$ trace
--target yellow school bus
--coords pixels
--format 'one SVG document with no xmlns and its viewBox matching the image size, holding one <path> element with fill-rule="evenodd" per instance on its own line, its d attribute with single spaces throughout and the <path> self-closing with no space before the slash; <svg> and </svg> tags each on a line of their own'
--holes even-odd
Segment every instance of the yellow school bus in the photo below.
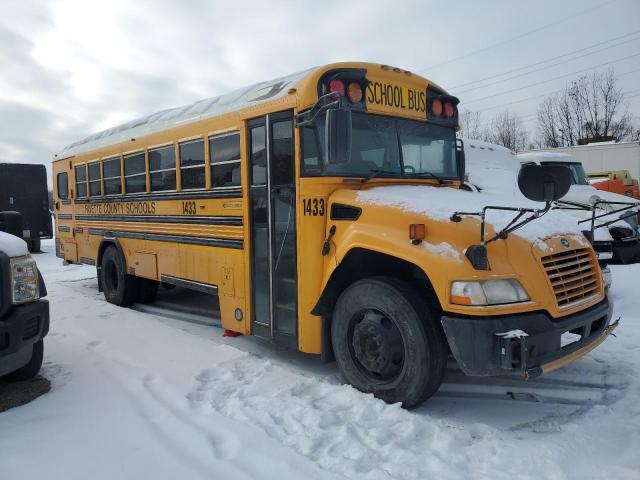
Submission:
<svg viewBox="0 0 640 480">
<path fill-rule="evenodd" d="M 458 99 L 428 80 L 404 69 L 369 63 L 337 63 L 307 70 L 181 107 L 162 111 L 90 136 L 63 149 L 53 160 L 57 254 L 67 262 L 96 265 L 99 287 L 108 301 L 121 306 L 153 301 L 159 284 L 170 284 L 202 291 L 218 298 L 223 329 L 255 336 L 336 362 L 349 383 L 384 400 L 414 407 L 433 394 L 441 383 L 449 354 L 453 355 L 464 372 L 470 375 L 511 374 L 532 377 L 559 367 L 594 349 L 612 331 L 611 306 L 593 250 L 583 235 L 550 221 L 538 231 L 531 227 L 548 209 L 516 210 L 526 221 L 507 231 L 491 223 L 478 195 L 459 189 L 464 176 L 464 153 L 455 135 L 458 128 Z M 553 201 L 554 181 L 545 177 L 539 200 Z M 568 333 L 580 338 L 567 346 L 561 338 Z"/>
</svg>

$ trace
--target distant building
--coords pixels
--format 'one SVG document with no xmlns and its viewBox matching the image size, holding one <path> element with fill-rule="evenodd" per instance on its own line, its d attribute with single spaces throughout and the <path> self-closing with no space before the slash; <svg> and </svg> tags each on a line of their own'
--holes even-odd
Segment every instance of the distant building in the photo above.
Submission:
<svg viewBox="0 0 640 480">
<path fill-rule="evenodd" d="M 543 151 L 567 153 L 573 155 L 576 159 L 582 163 L 587 173 L 617 170 L 628 170 L 633 178 L 637 179 L 640 178 L 640 142 L 612 142 L 590 143 L 586 145 L 545 149 Z"/>
</svg>

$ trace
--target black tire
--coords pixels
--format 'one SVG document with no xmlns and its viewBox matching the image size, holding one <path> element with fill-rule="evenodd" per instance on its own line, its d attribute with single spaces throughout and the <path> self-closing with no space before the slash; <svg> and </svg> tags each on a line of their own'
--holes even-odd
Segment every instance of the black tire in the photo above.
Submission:
<svg viewBox="0 0 640 480">
<path fill-rule="evenodd" d="M 139 288 L 138 302 L 143 303 L 152 303 L 156 298 L 158 292 L 159 282 L 149 279 L 143 278 L 139 278 L 140 285 Z"/>
<path fill-rule="evenodd" d="M 332 319 L 331 336 L 334 354 L 339 367 L 347 382 L 362 392 L 371 393 L 388 403 L 401 402 L 404 408 L 415 408 L 436 392 L 444 376 L 447 358 L 447 345 L 436 315 L 409 284 L 394 278 L 386 277 L 372 277 L 355 282 L 343 292 L 336 303 Z"/>
<path fill-rule="evenodd" d="M 114 246 L 108 246 L 103 254 L 101 265 L 101 278 L 104 295 L 107 301 L 116 305 L 124 307 L 130 306 L 138 299 L 139 291 L 139 278 L 125 273 L 125 261 Z"/>
<path fill-rule="evenodd" d="M 44 347 L 43 340 L 40 340 L 33 344 L 32 355 L 28 364 L 2 378 L 5 380 L 10 382 L 25 381 L 34 378 L 40 371 L 43 361 L 43 357 Z"/>
<path fill-rule="evenodd" d="M 28 248 L 29 252 L 33 253 L 37 253 L 41 251 L 41 240 L 42 239 L 39 238 L 35 239 L 31 239 L 27 242 L 28 244 Z"/>
</svg>

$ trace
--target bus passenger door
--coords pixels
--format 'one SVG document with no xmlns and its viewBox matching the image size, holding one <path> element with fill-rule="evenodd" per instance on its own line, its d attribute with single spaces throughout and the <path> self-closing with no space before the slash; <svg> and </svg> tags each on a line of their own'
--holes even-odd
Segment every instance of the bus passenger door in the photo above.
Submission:
<svg viewBox="0 0 640 480">
<path fill-rule="evenodd" d="M 292 112 L 288 111 L 260 117 L 249 122 L 250 191 L 251 213 L 252 293 L 253 307 L 252 330 L 255 335 L 274 340 L 278 343 L 297 349 L 297 293 L 296 260 L 295 170 L 294 159 L 293 120 Z"/>
</svg>

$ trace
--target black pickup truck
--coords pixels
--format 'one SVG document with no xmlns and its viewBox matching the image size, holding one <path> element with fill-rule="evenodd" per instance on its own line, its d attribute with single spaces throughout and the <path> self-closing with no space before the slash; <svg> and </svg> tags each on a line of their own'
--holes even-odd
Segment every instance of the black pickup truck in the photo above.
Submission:
<svg viewBox="0 0 640 480">
<path fill-rule="evenodd" d="M 29 255 L 26 242 L 16 236 L 0 231 L 0 379 L 11 381 L 26 380 L 37 375 L 42 365 L 44 345 L 43 339 L 49 331 L 49 302 L 43 299 L 47 294 L 44 282 L 35 262 Z"/>
</svg>

